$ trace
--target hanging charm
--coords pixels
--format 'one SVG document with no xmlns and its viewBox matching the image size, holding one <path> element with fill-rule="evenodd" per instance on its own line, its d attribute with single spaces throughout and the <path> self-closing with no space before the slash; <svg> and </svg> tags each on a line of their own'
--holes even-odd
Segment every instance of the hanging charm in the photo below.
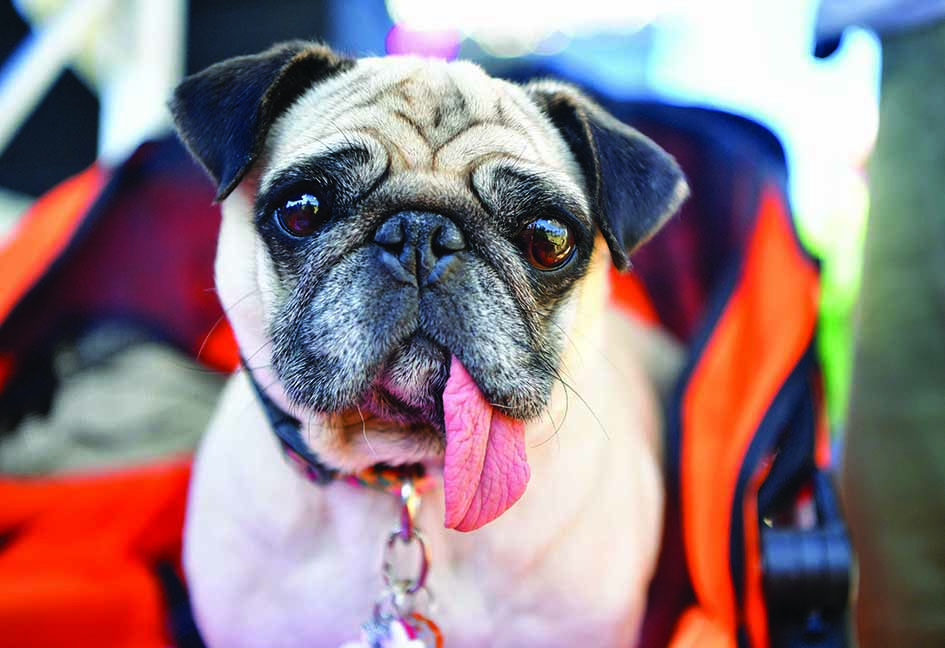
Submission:
<svg viewBox="0 0 945 648">
<path fill-rule="evenodd" d="M 360 640 L 344 644 L 341 648 L 444 648 L 443 636 L 437 624 L 417 608 L 432 606 L 432 596 L 425 585 L 429 569 L 430 554 L 422 535 L 415 525 L 415 520 L 420 504 L 420 496 L 412 480 L 406 480 L 400 488 L 401 510 L 399 527 L 390 533 L 385 543 L 381 574 L 384 588 L 374 607 L 371 619 L 362 625 Z M 412 576 L 404 576 L 404 555 L 408 552 L 413 553 L 415 570 Z"/>
</svg>

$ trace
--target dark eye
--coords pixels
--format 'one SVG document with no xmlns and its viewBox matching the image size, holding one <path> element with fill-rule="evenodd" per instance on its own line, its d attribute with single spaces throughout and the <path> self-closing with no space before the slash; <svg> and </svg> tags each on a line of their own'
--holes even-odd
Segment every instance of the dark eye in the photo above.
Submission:
<svg viewBox="0 0 945 648">
<path fill-rule="evenodd" d="M 316 196 L 309 194 L 304 194 L 286 202 L 284 206 L 276 209 L 275 216 L 284 230 L 295 237 L 307 237 L 315 233 L 319 227 L 325 220 L 325 215 L 320 213 L 320 203 Z"/>
<path fill-rule="evenodd" d="M 551 270 L 559 268 L 568 262 L 572 256 L 574 249 L 574 236 L 570 229 L 559 220 L 550 218 L 541 218 L 530 222 L 522 229 L 518 236 L 518 241 L 526 258 L 532 266 L 541 270 Z"/>
</svg>

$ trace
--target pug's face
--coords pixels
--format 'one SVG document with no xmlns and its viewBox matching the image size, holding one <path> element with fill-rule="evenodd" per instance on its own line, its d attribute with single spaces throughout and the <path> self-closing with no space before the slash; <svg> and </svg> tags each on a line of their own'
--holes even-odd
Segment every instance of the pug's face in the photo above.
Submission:
<svg viewBox="0 0 945 648">
<path fill-rule="evenodd" d="M 463 370 L 484 402 L 514 423 L 540 417 L 548 403 L 569 325 L 571 298 L 588 271 L 597 241 L 605 242 L 616 265 L 626 267 L 628 253 L 671 215 L 685 195 L 685 184 L 675 162 L 646 138 L 615 120 L 570 86 L 547 82 L 520 86 L 489 77 L 476 65 L 404 58 L 350 60 L 312 44 L 289 43 L 259 55 L 226 61 L 184 81 L 171 104 L 181 136 L 217 183 L 225 212 L 217 276 L 225 306 L 246 298 L 258 305 L 230 312 L 247 364 L 270 368 L 274 381 L 263 386 L 280 393 L 302 420 L 319 421 L 320 434 L 306 435 L 314 451 L 347 467 L 440 458 L 449 435 L 451 381 Z M 251 339 L 261 336 L 264 351 L 246 347 Z"/>
</svg>

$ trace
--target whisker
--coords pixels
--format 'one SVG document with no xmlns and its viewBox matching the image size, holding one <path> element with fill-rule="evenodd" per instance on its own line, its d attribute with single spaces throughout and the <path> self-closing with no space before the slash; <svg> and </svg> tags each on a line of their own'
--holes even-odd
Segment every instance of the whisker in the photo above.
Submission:
<svg viewBox="0 0 945 648">
<path fill-rule="evenodd" d="M 195 356 L 197 360 L 200 360 L 202 354 L 211 336 L 224 320 L 230 311 L 245 300 L 254 295 L 259 293 L 258 288 L 255 288 L 238 299 L 232 304 L 223 308 L 223 312 L 214 323 L 205 336 Z"/>
<path fill-rule="evenodd" d="M 251 354 L 244 358 L 244 364 L 247 364 L 269 345 L 269 341 L 265 342 Z"/>
<path fill-rule="evenodd" d="M 312 440 L 312 431 L 313 423 L 316 413 L 310 410 L 308 418 L 306 422 L 305 439 L 306 443 L 310 448 L 313 447 Z"/>
<path fill-rule="evenodd" d="M 567 392 L 569 389 L 578 398 L 595 420 L 607 440 L 610 441 L 610 436 L 596 412 L 582 395 L 571 385 L 565 380 L 558 369 L 551 364 L 547 359 L 539 356 L 539 360 L 543 365 L 543 367 L 553 379 L 557 380 Z"/>
<path fill-rule="evenodd" d="M 362 435 L 369 449 L 374 457 L 378 457 L 378 454 L 372 445 L 366 433 L 366 422 L 360 407 L 360 405 L 356 405 L 359 416 L 361 418 L 362 428 Z"/>
<path fill-rule="evenodd" d="M 556 328 L 566 339 L 568 343 L 581 360 L 583 358 L 583 354 L 581 349 L 577 345 L 564 327 L 559 323 L 549 319 L 548 324 Z"/>
<path fill-rule="evenodd" d="M 531 447 L 540 447 L 554 439 L 559 445 L 559 451 L 560 449 L 560 439 L 559 434 L 564 425 L 569 411 L 570 401 L 567 389 L 564 390 L 565 400 L 565 409 L 560 423 L 555 424 L 550 410 L 547 412 L 549 420 L 554 428 L 552 434 L 546 439 Z"/>
</svg>

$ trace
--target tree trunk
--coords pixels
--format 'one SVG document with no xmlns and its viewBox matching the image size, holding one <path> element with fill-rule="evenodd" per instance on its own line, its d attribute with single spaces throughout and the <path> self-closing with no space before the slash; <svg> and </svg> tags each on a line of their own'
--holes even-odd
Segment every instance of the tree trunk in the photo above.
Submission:
<svg viewBox="0 0 945 648">
<path fill-rule="evenodd" d="M 945 22 L 924 28 L 884 38 L 880 133 L 870 168 L 872 206 L 868 228 L 842 483 L 849 524 L 860 564 L 856 624 L 861 648 L 945 646 Z"/>
</svg>

